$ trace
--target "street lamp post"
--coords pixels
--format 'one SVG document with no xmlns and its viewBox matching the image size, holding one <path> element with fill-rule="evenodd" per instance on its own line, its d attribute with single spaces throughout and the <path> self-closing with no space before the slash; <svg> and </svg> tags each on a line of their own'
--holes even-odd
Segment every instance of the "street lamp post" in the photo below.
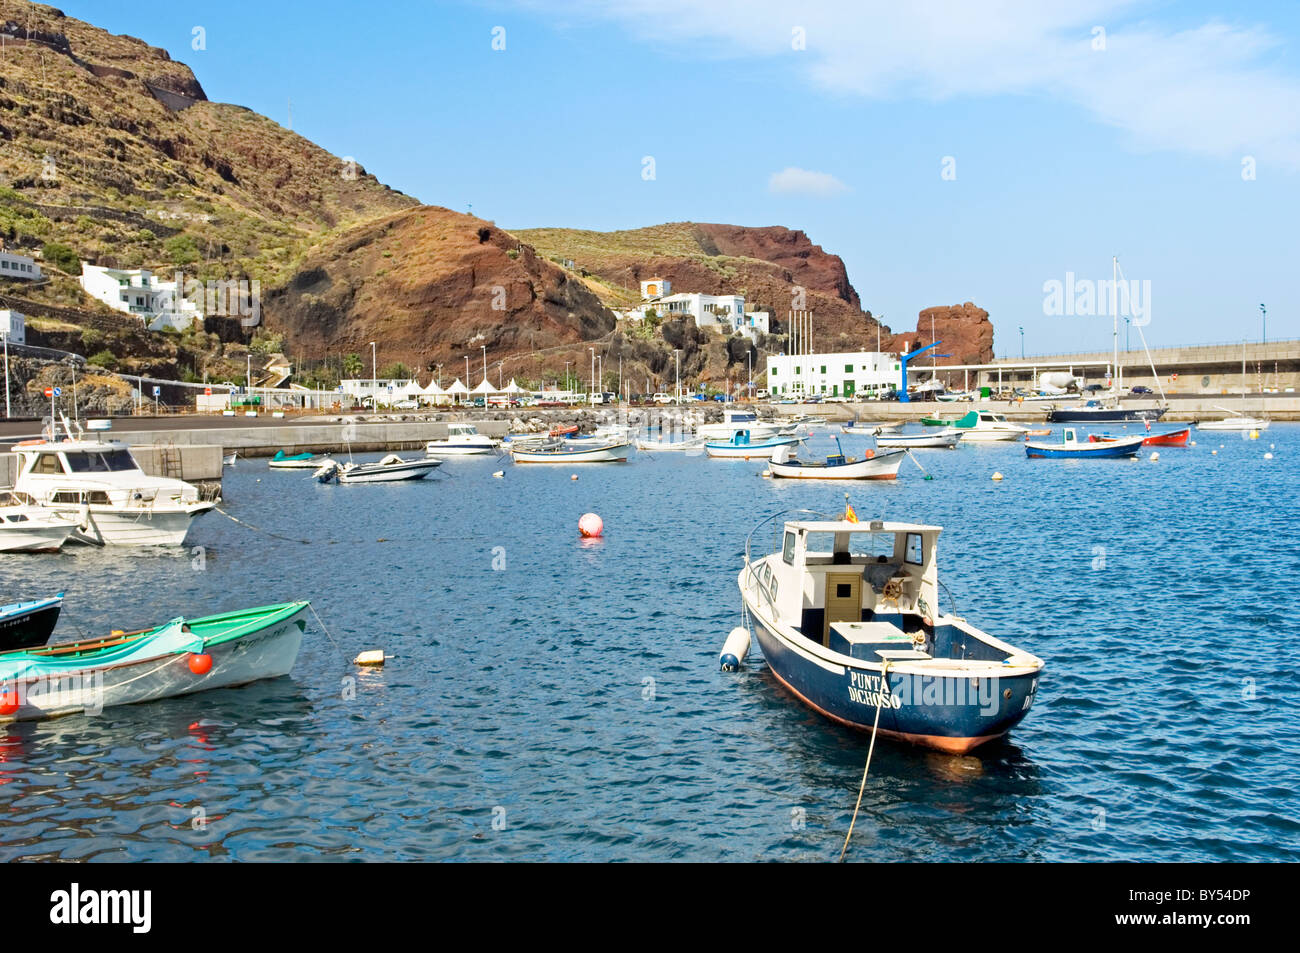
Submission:
<svg viewBox="0 0 1300 953">
<path fill-rule="evenodd" d="M 481 345 L 481 347 L 483 358 L 483 380 L 486 381 L 487 377 L 486 345 Z"/>
<path fill-rule="evenodd" d="M 1024 329 L 1022 325 L 1018 329 L 1020 334 L 1021 344 L 1021 357 L 1023 361 L 1025 357 L 1024 348 Z"/>
<path fill-rule="evenodd" d="M 674 349 L 676 368 L 676 390 L 675 403 L 680 405 L 681 401 L 680 372 L 680 349 Z"/>
<path fill-rule="evenodd" d="M 378 389 L 377 366 L 377 343 L 373 341 L 368 343 L 372 348 L 372 409 L 378 411 Z"/>
<path fill-rule="evenodd" d="M 596 357 L 594 347 L 588 347 L 591 354 L 591 381 L 589 389 L 589 393 L 588 404 L 590 405 L 594 402 L 595 384 L 595 365 Z"/>
<path fill-rule="evenodd" d="M 1266 329 L 1266 307 L 1262 302 L 1259 306 L 1262 318 L 1262 343 L 1267 344 Z"/>
<path fill-rule="evenodd" d="M 5 385 L 5 415 L 7 419 L 11 417 L 9 387 L 8 335 L 8 328 L 4 332 L 4 363 Z"/>
<path fill-rule="evenodd" d="M 569 367 L 572 362 L 566 360 L 565 365 L 564 388 L 567 393 L 570 389 Z"/>
</svg>

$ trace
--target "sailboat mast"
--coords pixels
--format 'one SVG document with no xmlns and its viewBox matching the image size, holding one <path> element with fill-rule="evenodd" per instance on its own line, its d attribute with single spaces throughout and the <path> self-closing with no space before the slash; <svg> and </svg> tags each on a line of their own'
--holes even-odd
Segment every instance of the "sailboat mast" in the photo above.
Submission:
<svg viewBox="0 0 1300 953">
<path fill-rule="evenodd" d="M 1121 394 L 1122 378 L 1119 367 L 1118 358 L 1118 273 L 1117 256 L 1113 256 L 1113 276 L 1111 289 L 1113 322 L 1113 385 L 1117 397 Z"/>
</svg>

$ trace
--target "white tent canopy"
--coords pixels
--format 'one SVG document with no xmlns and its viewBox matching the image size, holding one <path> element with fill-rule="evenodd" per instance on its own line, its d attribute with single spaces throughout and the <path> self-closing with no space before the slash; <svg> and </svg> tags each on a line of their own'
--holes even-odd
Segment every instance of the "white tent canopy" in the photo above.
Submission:
<svg viewBox="0 0 1300 953">
<path fill-rule="evenodd" d="M 516 381 L 512 378 L 508 385 L 504 388 L 503 392 L 509 394 L 515 394 L 526 393 L 526 390 L 518 385 Z"/>
<path fill-rule="evenodd" d="M 472 393 L 488 395 L 489 394 L 495 394 L 501 392 L 496 388 L 492 387 L 489 381 L 485 378 L 480 384 L 473 389 Z"/>
<path fill-rule="evenodd" d="M 467 395 L 471 392 L 467 388 L 458 377 L 444 392 L 448 395 Z"/>
<path fill-rule="evenodd" d="M 436 378 L 432 378 L 429 384 L 420 393 L 424 396 L 439 396 L 447 393 L 437 383 Z"/>
</svg>

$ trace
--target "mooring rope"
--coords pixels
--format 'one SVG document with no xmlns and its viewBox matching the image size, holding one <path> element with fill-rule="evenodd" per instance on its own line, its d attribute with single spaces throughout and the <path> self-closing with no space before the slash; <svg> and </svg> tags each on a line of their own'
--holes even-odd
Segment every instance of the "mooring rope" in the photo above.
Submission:
<svg viewBox="0 0 1300 953">
<path fill-rule="evenodd" d="M 333 645 L 346 666 L 350 661 L 317 612 L 312 604 L 308 601 L 308 607 L 322 631 Z"/>
<path fill-rule="evenodd" d="M 879 718 L 884 696 L 888 686 L 887 677 L 889 662 L 885 660 L 882 666 L 881 680 L 869 749 L 857 800 L 850 825 L 839 858 L 839 863 L 843 860 L 849 844 L 859 811 L 868 774 L 877 734 Z"/>
</svg>

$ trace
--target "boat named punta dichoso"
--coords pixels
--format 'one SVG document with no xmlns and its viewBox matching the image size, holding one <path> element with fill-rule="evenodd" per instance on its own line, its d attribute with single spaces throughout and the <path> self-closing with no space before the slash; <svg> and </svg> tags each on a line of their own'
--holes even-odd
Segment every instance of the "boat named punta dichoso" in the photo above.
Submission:
<svg viewBox="0 0 1300 953">
<path fill-rule="evenodd" d="M 751 626 L 772 674 L 797 699 L 833 721 L 868 732 L 877 724 L 880 735 L 951 753 L 965 753 L 1010 731 L 1031 710 L 1044 666 L 1043 661 L 981 631 L 961 617 L 938 610 L 936 547 L 940 526 L 882 521 L 859 523 L 848 508 L 844 518 L 793 519 L 777 530 L 774 552 L 751 560 L 753 534 L 785 513 L 764 520 L 748 537 L 744 567 L 738 576 L 746 628 L 735 630 L 724 648 L 723 668 L 735 667 L 748 649 Z"/>
</svg>

